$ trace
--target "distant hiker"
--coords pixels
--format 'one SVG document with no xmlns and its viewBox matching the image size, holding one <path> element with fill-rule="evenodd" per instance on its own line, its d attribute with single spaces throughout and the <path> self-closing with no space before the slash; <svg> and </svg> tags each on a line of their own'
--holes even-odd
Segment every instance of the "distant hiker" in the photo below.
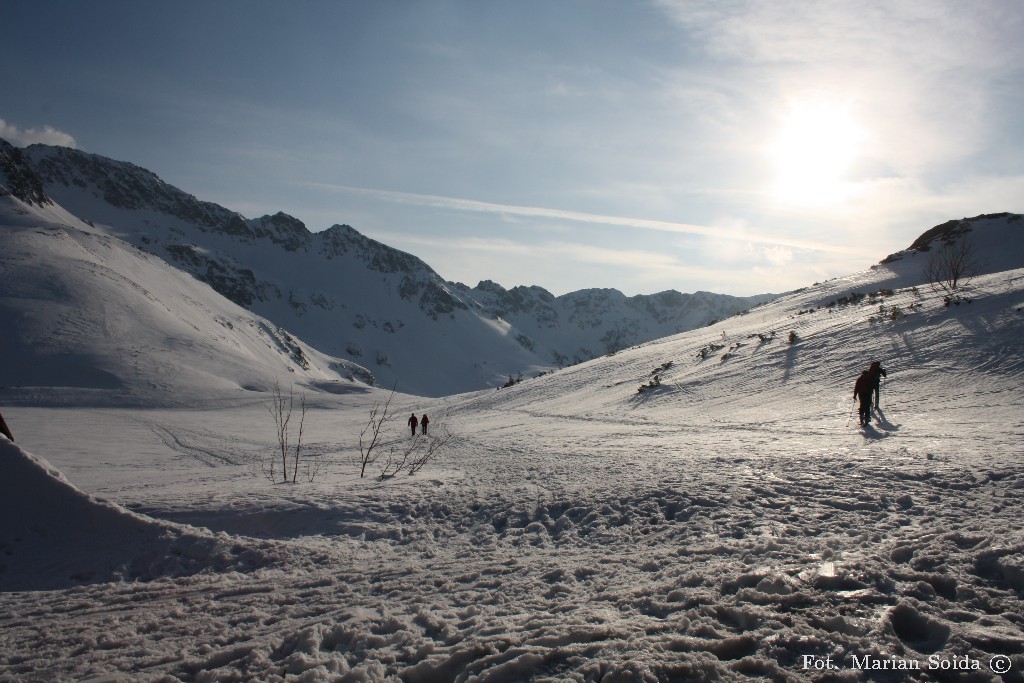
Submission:
<svg viewBox="0 0 1024 683">
<path fill-rule="evenodd" d="M 855 382 L 854 393 L 854 399 L 859 399 L 860 403 L 859 407 L 860 425 L 865 426 L 869 423 L 873 388 L 871 384 L 870 376 L 868 370 L 864 370 Z"/>
<path fill-rule="evenodd" d="M 411 429 L 411 435 L 415 437 L 418 423 L 418 420 L 414 412 L 409 419 L 408 423 Z"/>
<path fill-rule="evenodd" d="M 6 436 L 9 440 L 13 442 L 14 438 L 11 431 L 6 423 L 3 418 L 2 414 L 0 414 L 0 433 Z"/>
<path fill-rule="evenodd" d="M 871 363 L 868 371 L 871 382 L 874 399 L 874 407 L 877 411 L 879 407 L 879 398 L 881 377 L 886 377 L 887 375 L 886 370 L 880 366 L 880 362 L 876 360 Z"/>
<path fill-rule="evenodd" d="M 424 414 L 420 420 L 421 429 L 423 435 L 427 435 L 429 420 L 428 415 Z"/>
</svg>

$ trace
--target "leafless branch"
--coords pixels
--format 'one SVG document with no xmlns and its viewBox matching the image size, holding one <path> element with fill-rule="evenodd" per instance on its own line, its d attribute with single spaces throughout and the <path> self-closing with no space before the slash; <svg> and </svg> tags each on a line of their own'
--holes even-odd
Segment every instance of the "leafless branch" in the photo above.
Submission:
<svg viewBox="0 0 1024 683">
<path fill-rule="evenodd" d="M 389 414 L 389 408 L 395 392 L 394 386 L 386 401 L 382 404 L 374 403 L 367 422 L 360 433 L 359 440 L 360 462 L 360 477 L 364 477 L 367 466 L 374 463 L 380 455 L 378 451 L 383 439 L 383 430 L 387 423 L 392 420 L 393 416 Z"/>
<path fill-rule="evenodd" d="M 281 471 L 282 481 L 289 481 L 289 457 L 292 458 L 291 482 L 297 481 L 297 475 L 301 457 L 307 406 L 304 394 L 299 396 L 301 414 L 296 445 L 292 451 L 289 432 L 294 406 L 294 390 L 290 386 L 288 396 L 284 395 L 278 381 L 275 380 L 272 397 L 267 407 L 275 425 L 276 450 L 275 455 L 269 459 L 269 462 L 261 466 L 262 473 L 271 481 L 276 481 L 275 462 L 279 454 L 282 466 Z"/>
<path fill-rule="evenodd" d="M 447 424 L 446 419 L 442 418 L 434 427 L 430 435 L 418 435 L 405 445 L 401 447 L 392 447 L 381 470 L 380 479 L 385 480 L 401 474 L 414 475 L 434 460 L 450 445 L 454 435 Z"/>
<path fill-rule="evenodd" d="M 950 295 L 954 294 L 958 288 L 967 285 L 976 275 L 978 271 L 977 261 L 972 242 L 964 235 L 953 241 L 944 243 L 941 248 L 933 250 L 925 267 L 924 274 L 934 290 L 944 292 Z"/>
<path fill-rule="evenodd" d="M 307 411 L 307 406 L 305 396 L 303 393 L 300 397 L 300 420 L 296 446 L 295 447 L 292 474 L 292 482 L 296 482 L 298 474 L 304 427 Z"/>
</svg>

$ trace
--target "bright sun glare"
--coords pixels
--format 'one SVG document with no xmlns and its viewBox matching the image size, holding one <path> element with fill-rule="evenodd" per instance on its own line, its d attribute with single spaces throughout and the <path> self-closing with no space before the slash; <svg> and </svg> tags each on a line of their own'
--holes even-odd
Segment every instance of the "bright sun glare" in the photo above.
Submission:
<svg viewBox="0 0 1024 683">
<path fill-rule="evenodd" d="M 844 176 L 856 158 L 865 132 L 842 106 L 827 104 L 805 104 L 791 107 L 787 118 L 772 147 L 777 172 L 774 195 L 778 200 L 788 203 L 819 206 L 840 203 L 845 199 L 849 185 Z"/>
</svg>

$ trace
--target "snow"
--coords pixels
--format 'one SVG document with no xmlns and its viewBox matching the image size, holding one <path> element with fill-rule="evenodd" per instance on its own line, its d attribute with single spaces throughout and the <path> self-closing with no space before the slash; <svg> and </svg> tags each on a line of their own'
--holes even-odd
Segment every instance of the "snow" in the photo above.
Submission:
<svg viewBox="0 0 1024 683">
<path fill-rule="evenodd" d="M 919 278 L 925 253 L 813 286 L 707 328 L 661 339 L 504 388 L 432 399 L 395 393 L 384 451 L 410 444 L 404 417 L 428 413 L 436 438 L 446 426 L 456 437 L 416 476 L 377 477 L 383 459 L 358 476 L 359 431 L 389 392 L 338 377 L 333 360 L 306 347 L 307 369 L 262 335 L 275 326 L 213 295 L 210 289 L 63 213 L 11 204 L 20 212 L 5 214 L 1 305 L 20 336 L 3 333 L 6 358 L 20 359 L 17 344 L 49 344 L 54 356 L 107 348 L 96 341 L 112 334 L 127 352 L 105 356 L 104 366 L 127 392 L 79 376 L 81 387 L 2 388 L 0 408 L 17 441 L 0 443 L 0 680 L 335 681 L 999 680 L 992 667 L 1010 666 L 1004 680 L 1021 680 L 1024 663 L 1024 518 L 1021 511 L 1024 383 L 1024 247 L 1020 220 L 989 218 L 974 225 L 988 268 L 964 290 L 965 301 L 949 306 Z M 271 482 L 261 471 L 276 449 L 267 391 L 275 379 L 307 397 L 304 458 L 321 469 L 292 483 Z M 853 420 L 852 381 L 876 357 L 889 371 L 874 422 L 863 430 Z M 58 374 L 43 354 L 35 367 L 9 367 L 5 373 L 44 378 Z M 74 315 L 100 299 L 110 318 Z M 41 336 L 56 320 L 71 321 L 58 340 Z M 873 665 L 921 670 L 878 674 Z M 638 392 L 657 373 L 661 385 Z M 84 389 L 104 400 L 81 400 Z"/>
</svg>

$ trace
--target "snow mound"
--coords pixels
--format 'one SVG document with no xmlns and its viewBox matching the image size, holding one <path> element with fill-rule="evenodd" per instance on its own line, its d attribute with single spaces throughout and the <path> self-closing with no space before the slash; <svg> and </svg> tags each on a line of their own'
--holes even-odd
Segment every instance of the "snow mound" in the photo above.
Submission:
<svg viewBox="0 0 1024 683">
<path fill-rule="evenodd" d="M 49 590 L 81 584 L 114 581 L 144 581 L 164 577 L 186 576 L 206 571 L 244 571 L 270 564 L 269 544 L 240 546 L 227 535 L 156 520 L 136 514 L 110 502 L 83 493 L 45 460 L 0 437 L 0 517 L 5 521 L 0 530 L 0 591 Z"/>
</svg>

